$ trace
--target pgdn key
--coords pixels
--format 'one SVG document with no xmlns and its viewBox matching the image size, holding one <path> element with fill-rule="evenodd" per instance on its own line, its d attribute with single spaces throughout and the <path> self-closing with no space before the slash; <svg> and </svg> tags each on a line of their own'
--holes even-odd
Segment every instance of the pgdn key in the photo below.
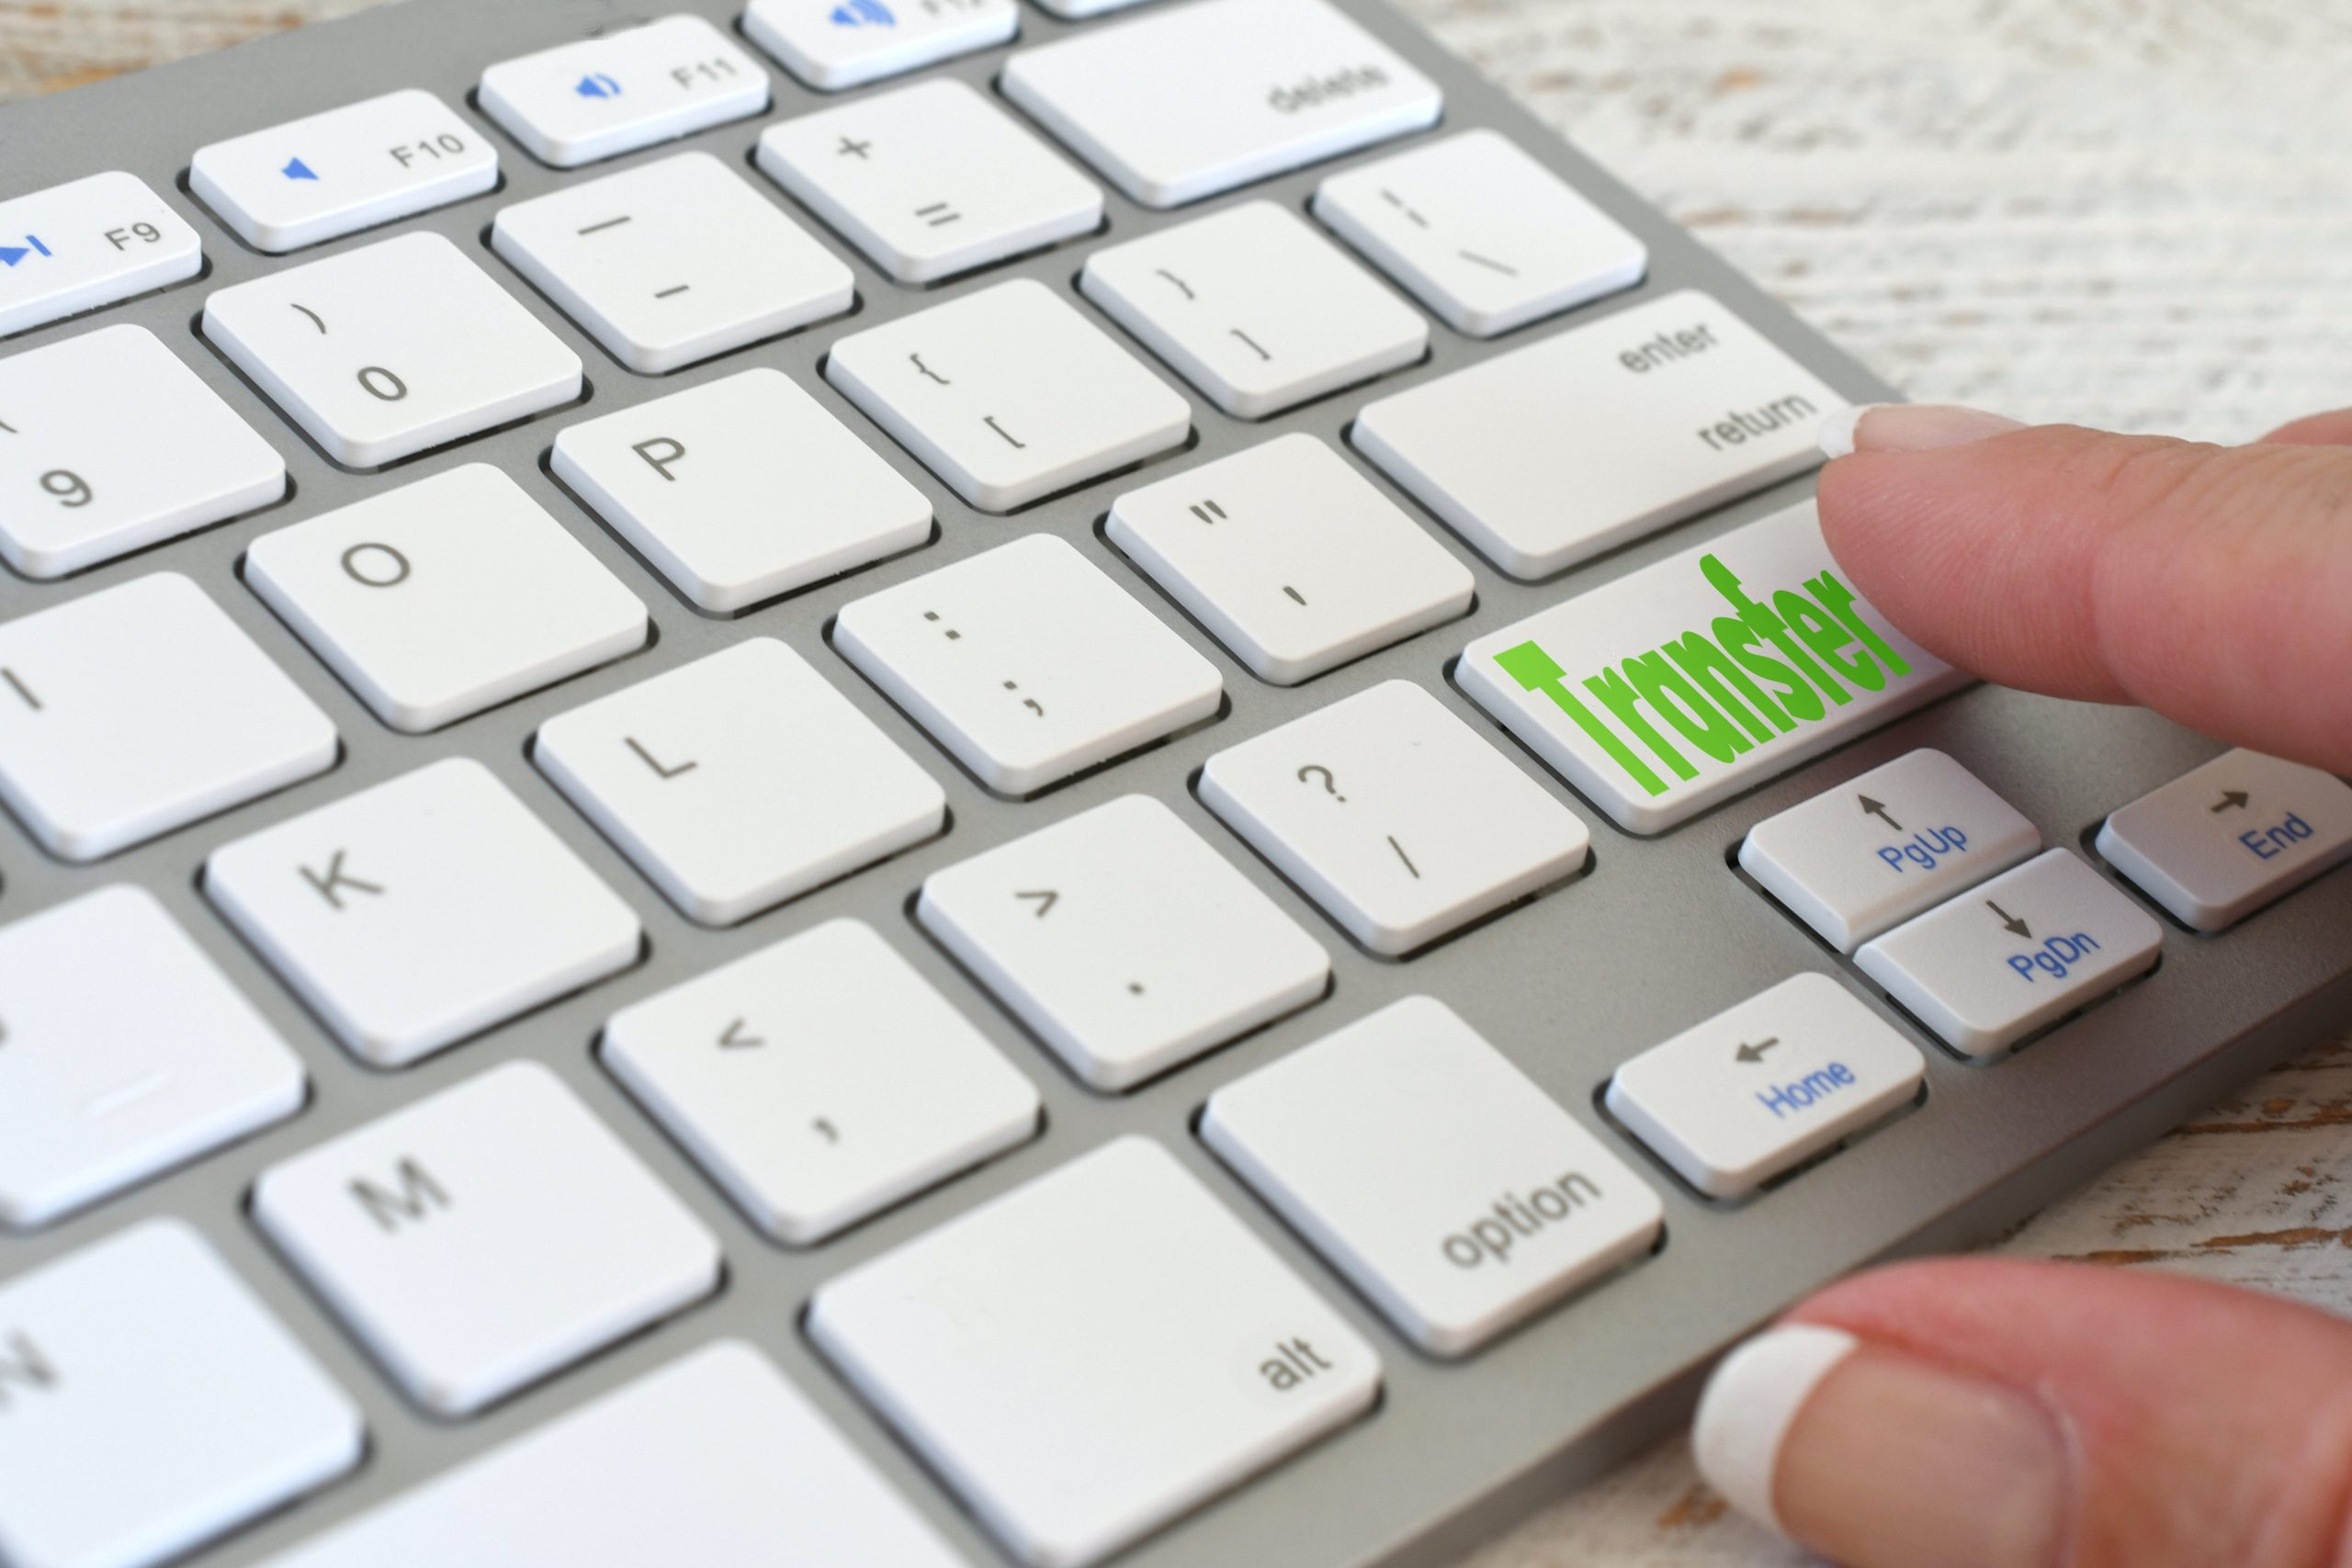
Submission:
<svg viewBox="0 0 2352 1568">
<path fill-rule="evenodd" d="M 1977 1057 L 2003 1050 L 2154 967 L 2162 936 L 2155 922 L 2069 850 L 2054 849 L 1863 946 L 1855 956 L 1860 967 L 1957 1051 Z"/>
</svg>

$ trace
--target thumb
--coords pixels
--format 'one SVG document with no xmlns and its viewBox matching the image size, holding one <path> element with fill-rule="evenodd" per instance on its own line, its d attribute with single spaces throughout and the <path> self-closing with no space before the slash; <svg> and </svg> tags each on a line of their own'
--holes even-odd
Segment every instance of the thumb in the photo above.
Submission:
<svg viewBox="0 0 2352 1568">
<path fill-rule="evenodd" d="M 1702 1403 L 1695 1438 L 1700 1467 L 1730 1501 L 1849 1568 L 2323 1568 L 2352 1562 L 2352 1324 L 2290 1303 L 2189 1279 L 2065 1264 L 1973 1258 L 1904 1265 L 1855 1277 L 1809 1300 L 1787 1322 L 1736 1350 L 1718 1369 Z"/>
<path fill-rule="evenodd" d="M 2343 773 L 2352 771 L 2352 447 L 2281 442 L 2228 448 L 2057 426 L 2029 428 L 1968 411 L 1895 405 L 1870 410 L 1826 443 L 1855 449 L 1823 470 L 1818 501 L 1827 543 L 1865 596 L 1927 649 L 1996 682 L 2067 697 L 2142 704 L 2213 737 Z"/>
</svg>

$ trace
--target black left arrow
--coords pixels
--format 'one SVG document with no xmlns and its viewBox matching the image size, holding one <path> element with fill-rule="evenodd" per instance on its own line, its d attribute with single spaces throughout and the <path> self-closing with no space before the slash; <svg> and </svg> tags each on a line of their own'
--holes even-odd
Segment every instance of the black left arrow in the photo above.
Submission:
<svg viewBox="0 0 2352 1568">
<path fill-rule="evenodd" d="M 1776 1035 L 1753 1044 L 1744 1043 L 1739 1045 L 1736 1053 L 1736 1058 L 1744 1063 L 1753 1063 L 1761 1061 L 1765 1054 L 1781 1043 Z"/>
</svg>

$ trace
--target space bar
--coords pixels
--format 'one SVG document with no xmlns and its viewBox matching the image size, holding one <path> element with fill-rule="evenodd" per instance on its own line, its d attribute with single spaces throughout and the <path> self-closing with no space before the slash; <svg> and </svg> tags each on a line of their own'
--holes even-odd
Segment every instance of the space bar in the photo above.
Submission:
<svg viewBox="0 0 2352 1568">
<path fill-rule="evenodd" d="M 636 1568 L 669 1562 L 706 1568 L 772 1568 L 776 1563 L 874 1562 L 919 1568 L 956 1568 L 961 1562 L 757 1351 L 739 1341 L 724 1341 L 697 1351 L 474 1461 L 277 1560 L 269 1568 Z"/>
</svg>

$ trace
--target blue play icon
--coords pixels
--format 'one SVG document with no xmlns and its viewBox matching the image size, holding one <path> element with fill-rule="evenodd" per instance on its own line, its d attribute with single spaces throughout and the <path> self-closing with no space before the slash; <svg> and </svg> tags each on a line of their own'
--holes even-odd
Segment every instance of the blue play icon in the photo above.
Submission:
<svg viewBox="0 0 2352 1568">
<path fill-rule="evenodd" d="M 12 268 L 32 253 L 28 247 L 15 246 L 0 246 L 0 263 Z"/>
<path fill-rule="evenodd" d="M 291 180 L 316 181 L 321 177 L 298 157 L 290 160 L 281 170 L 282 175 Z"/>
</svg>

